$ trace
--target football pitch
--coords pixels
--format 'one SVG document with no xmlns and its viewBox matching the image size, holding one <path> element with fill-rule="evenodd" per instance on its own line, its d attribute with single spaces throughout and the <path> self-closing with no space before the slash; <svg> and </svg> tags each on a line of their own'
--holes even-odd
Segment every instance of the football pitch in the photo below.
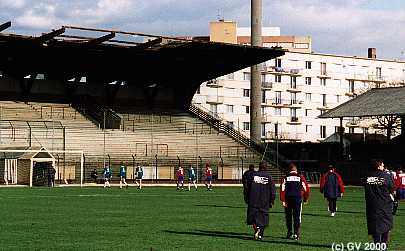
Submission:
<svg viewBox="0 0 405 251">
<path fill-rule="evenodd" d="M 338 202 L 338 212 L 334 218 L 329 216 L 326 204 L 317 188 L 313 188 L 309 204 L 303 208 L 301 241 L 285 240 L 286 231 L 283 210 L 278 199 L 270 215 L 270 226 L 265 230 L 264 241 L 252 241 L 252 229 L 244 223 L 246 207 L 243 201 L 242 188 L 226 188 L 218 187 L 211 191 L 207 191 L 201 187 L 198 191 L 177 191 L 172 187 L 145 187 L 142 191 L 132 187 L 128 189 L 91 187 L 93 188 L 0 188 L 0 203 L 1 221 L 0 250 L 7 250 L 331 250 L 332 243 L 367 242 L 371 241 L 367 234 L 363 188 L 348 188 L 343 199 Z M 404 235 L 405 231 L 405 203 L 401 203 L 392 233 L 391 250 L 405 249 Z"/>
</svg>

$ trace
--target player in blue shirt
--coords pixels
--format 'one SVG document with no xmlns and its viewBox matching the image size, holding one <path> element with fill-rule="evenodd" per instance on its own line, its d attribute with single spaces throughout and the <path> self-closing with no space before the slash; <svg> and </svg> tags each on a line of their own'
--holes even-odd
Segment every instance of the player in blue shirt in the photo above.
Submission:
<svg viewBox="0 0 405 251">
<path fill-rule="evenodd" d="M 122 184 L 124 183 L 126 187 L 127 188 L 128 188 L 128 184 L 126 182 L 126 168 L 124 164 L 123 163 L 122 161 L 120 164 L 120 189 L 122 189 Z"/>
<path fill-rule="evenodd" d="M 106 186 L 111 187 L 110 183 L 111 175 L 112 177 L 112 172 L 109 166 L 107 165 L 109 164 L 106 164 L 103 171 L 104 183 L 104 188 L 106 188 Z"/>
<path fill-rule="evenodd" d="M 142 166 L 138 164 L 137 168 L 136 169 L 136 183 L 138 187 L 137 189 L 142 189 L 142 181 L 144 173 L 143 167 Z"/>
<path fill-rule="evenodd" d="M 196 192 L 197 191 L 196 176 L 195 170 L 194 170 L 192 166 L 190 166 L 190 168 L 188 170 L 188 179 L 189 177 L 188 191 L 190 191 L 190 187 L 192 183 L 193 184 L 195 188 Z"/>
</svg>

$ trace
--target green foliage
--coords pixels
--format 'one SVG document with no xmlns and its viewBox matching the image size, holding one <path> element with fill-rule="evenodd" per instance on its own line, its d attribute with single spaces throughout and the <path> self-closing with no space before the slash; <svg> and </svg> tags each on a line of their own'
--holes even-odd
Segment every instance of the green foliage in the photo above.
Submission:
<svg viewBox="0 0 405 251">
<path fill-rule="evenodd" d="M 1 234 L 0 239 L 1 250 L 135 250 L 330 250 L 332 242 L 371 242 L 366 230 L 364 194 L 362 188 L 349 188 L 344 198 L 338 201 L 338 213 L 333 219 L 327 212 L 327 206 L 318 190 L 314 188 L 308 205 L 303 207 L 302 224 L 302 237 L 300 241 L 284 240 L 286 232 L 283 210 L 278 200 L 270 215 L 270 225 L 266 230 L 264 240 L 260 242 L 252 240 L 253 233 L 251 227 L 245 225 L 245 209 L 241 188 L 215 188 L 212 192 L 201 188 L 197 191 L 177 191 L 173 188 L 145 188 L 141 191 L 131 187 L 129 189 L 77 188 L 6 188 L 0 189 L 0 209 L 2 216 L 0 223 Z M 405 230 L 405 203 L 401 203 L 395 222 L 391 245 L 392 249 L 405 249 L 403 234 Z"/>
</svg>

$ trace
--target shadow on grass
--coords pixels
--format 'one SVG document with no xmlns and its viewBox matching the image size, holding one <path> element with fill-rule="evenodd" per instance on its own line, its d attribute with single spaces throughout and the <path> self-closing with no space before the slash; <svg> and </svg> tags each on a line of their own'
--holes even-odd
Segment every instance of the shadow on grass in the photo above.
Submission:
<svg viewBox="0 0 405 251">
<path fill-rule="evenodd" d="M 321 217 L 323 217 L 331 218 L 331 217 L 326 211 L 318 214 L 314 213 L 302 213 L 303 216 Z M 342 213 L 347 214 L 358 214 L 365 215 L 365 212 L 351 211 L 342 211 L 338 210 L 337 213 L 338 214 Z M 284 214 L 284 212 L 282 211 L 270 211 L 269 214 Z"/>
<path fill-rule="evenodd" d="M 222 208 L 233 208 L 238 209 L 242 208 L 244 209 L 247 207 L 245 206 L 238 206 L 222 205 L 206 205 L 198 204 L 193 206 L 202 207 L 207 207 Z"/>
<path fill-rule="evenodd" d="M 253 240 L 251 235 L 247 235 L 246 233 L 226 232 L 218 231 L 196 230 L 187 232 L 183 232 L 170 230 L 163 230 L 163 232 L 173 234 L 186 235 L 203 236 L 214 237 L 234 239 L 245 240 Z M 274 237 L 268 237 L 266 238 L 271 238 L 270 240 L 266 240 L 266 239 L 259 242 L 267 243 L 284 245 L 288 245 L 306 247 L 322 248 L 326 248 L 330 249 L 332 245 L 316 244 L 311 244 L 303 243 L 295 241 L 288 241 L 287 239 L 279 238 L 274 239 Z"/>
</svg>

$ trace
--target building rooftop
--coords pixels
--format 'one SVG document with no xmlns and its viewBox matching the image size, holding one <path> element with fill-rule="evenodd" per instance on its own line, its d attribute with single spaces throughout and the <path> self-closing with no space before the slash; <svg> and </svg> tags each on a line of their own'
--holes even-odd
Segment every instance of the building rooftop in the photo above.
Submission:
<svg viewBox="0 0 405 251">
<path fill-rule="evenodd" d="M 405 115 L 405 87 L 392 87 L 390 88 L 376 88 L 366 92 L 351 100 L 338 106 L 319 116 L 319 118 L 332 118 L 355 117 L 368 117 L 390 115 Z"/>
</svg>

